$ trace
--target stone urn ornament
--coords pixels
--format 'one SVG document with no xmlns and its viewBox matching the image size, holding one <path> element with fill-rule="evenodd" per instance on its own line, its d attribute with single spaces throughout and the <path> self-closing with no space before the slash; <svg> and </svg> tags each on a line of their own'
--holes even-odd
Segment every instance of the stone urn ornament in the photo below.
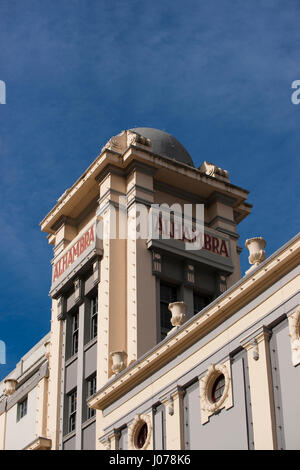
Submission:
<svg viewBox="0 0 300 470">
<path fill-rule="evenodd" d="M 186 304 L 182 301 L 178 301 L 169 304 L 168 308 L 170 311 L 172 315 L 171 319 L 171 323 L 173 327 L 171 331 L 168 334 L 177 330 L 185 323 L 186 319 L 186 314 L 187 308 Z"/>
<path fill-rule="evenodd" d="M 110 353 L 112 360 L 112 366 L 111 368 L 114 374 L 117 374 L 123 370 L 126 366 L 126 360 L 127 356 L 126 352 L 122 350 L 123 351 L 115 351 Z"/>
<path fill-rule="evenodd" d="M 263 237 L 253 237 L 255 238 L 248 239 L 246 240 L 245 245 L 248 250 L 249 250 L 249 256 L 248 260 L 251 265 L 253 265 L 246 273 L 258 266 L 258 265 L 266 259 L 266 254 L 264 249 L 266 245 L 266 242 Z"/>
<path fill-rule="evenodd" d="M 10 396 L 16 391 L 17 381 L 18 380 L 11 378 L 9 378 L 4 380 L 5 388 L 5 394 L 6 396 Z"/>
</svg>

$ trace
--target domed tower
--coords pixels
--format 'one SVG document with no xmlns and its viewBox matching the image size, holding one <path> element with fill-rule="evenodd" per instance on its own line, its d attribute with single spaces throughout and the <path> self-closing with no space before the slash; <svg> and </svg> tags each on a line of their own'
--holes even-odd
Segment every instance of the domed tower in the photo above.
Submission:
<svg viewBox="0 0 300 470">
<path fill-rule="evenodd" d="M 151 128 L 134 128 L 130 130 L 135 132 L 139 135 L 143 136 L 151 142 L 152 146 L 152 151 L 157 154 L 176 160 L 179 162 L 192 166 L 194 166 L 193 161 L 186 149 L 184 147 L 176 138 L 162 130 Z"/>
<path fill-rule="evenodd" d="M 96 390 L 104 386 L 111 377 L 136 360 L 165 338 L 172 327 L 169 304 L 180 300 L 186 304 L 186 317 L 190 318 L 240 278 L 237 224 L 250 213 L 250 206 L 246 203 L 247 191 L 230 183 L 228 173 L 210 162 L 204 162 L 200 168 L 195 168 L 189 153 L 177 139 L 162 130 L 148 128 L 133 128 L 112 137 L 101 150 L 100 154 L 71 188 L 67 189 L 41 223 L 42 230 L 48 233 L 48 239 L 54 250 L 52 281 L 50 293 L 53 300 L 50 363 L 52 382 L 49 389 L 51 397 L 49 415 L 53 421 L 53 430 L 59 421 L 60 403 L 63 410 L 60 432 L 61 439 L 57 446 L 72 449 L 71 440 L 67 442 L 65 436 L 75 432 L 76 449 L 86 440 L 80 426 L 68 412 L 77 403 L 76 416 L 92 419 L 85 404 L 87 398 Z M 176 238 L 174 211 L 180 212 L 185 204 L 204 204 L 204 237 L 202 250 L 186 250 L 185 235 Z M 129 236 L 127 228 L 143 213 L 147 215 L 153 205 L 160 206 L 170 207 L 171 238 L 155 237 L 148 231 L 140 237 Z M 100 230 L 104 226 L 104 235 Z"/>
</svg>

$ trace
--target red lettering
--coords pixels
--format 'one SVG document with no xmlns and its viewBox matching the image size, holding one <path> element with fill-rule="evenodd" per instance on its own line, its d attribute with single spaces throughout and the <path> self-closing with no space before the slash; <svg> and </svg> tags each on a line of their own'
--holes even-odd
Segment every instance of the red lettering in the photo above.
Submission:
<svg viewBox="0 0 300 470">
<path fill-rule="evenodd" d="M 71 248 L 68 252 L 68 266 L 73 263 L 73 257 L 72 250 Z"/>
<path fill-rule="evenodd" d="M 212 251 L 215 253 L 219 254 L 218 247 L 219 249 L 219 240 L 217 238 L 213 237 L 212 238 Z"/>
<path fill-rule="evenodd" d="M 74 246 L 69 249 L 65 255 L 61 257 L 59 261 L 54 265 L 53 270 L 53 282 L 63 274 L 63 273 L 83 252 L 90 244 L 91 242 L 95 240 L 94 230 L 94 226 L 91 227 L 80 239 Z"/>
<path fill-rule="evenodd" d="M 89 234 L 88 231 L 85 235 L 84 240 L 85 238 L 85 248 L 89 246 L 90 242 Z"/>
<path fill-rule="evenodd" d="M 204 249 L 209 250 L 207 251 L 211 251 L 212 247 L 211 246 L 211 239 L 210 235 L 206 234 L 204 234 Z"/>
<path fill-rule="evenodd" d="M 77 242 L 73 247 L 73 261 L 76 259 L 74 258 L 79 256 L 79 242 Z"/>
<path fill-rule="evenodd" d="M 58 263 L 58 269 L 59 269 L 58 273 L 58 277 L 62 274 L 63 270 L 62 272 L 61 263 L 62 259 L 60 259 Z"/>
<path fill-rule="evenodd" d="M 94 242 L 94 226 L 92 226 L 90 230 L 90 242 L 89 242 L 90 244 L 93 240 Z"/>
<path fill-rule="evenodd" d="M 222 240 L 220 249 L 220 253 L 219 253 L 220 255 L 225 254 L 226 257 L 230 257 L 229 256 L 226 243 L 225 240 Z"/>
<path fill-rule="evenodd" d="M 63 259 L 63 263 L 62 272 L 63 272 L 67 269 L 68 265 L 68 261 L 67 254 L 65 254 L 62 259 Z"/>
<path fill-rule="evenodd" d="M 83 252 L 85 248 L 84 237 L 80 237 L 82 238 L 79 241 L 79 254 L 81 255 Z"/>
<path fill-rule="evenodd" d="M 53 282 L 59 277 L 58 264 L 59 263 L 56 263 L 54 269 Z"/>
</svg>

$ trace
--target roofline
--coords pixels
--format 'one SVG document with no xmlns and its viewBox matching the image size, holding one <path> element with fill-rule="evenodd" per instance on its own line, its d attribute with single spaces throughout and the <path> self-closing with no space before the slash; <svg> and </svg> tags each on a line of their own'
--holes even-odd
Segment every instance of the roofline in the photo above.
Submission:
<svg viewBox="0 0 300 470">
<path fill-rule="evenodd" d="M 74 184 L 63 193 L 57 201 L 57 202 L 42 220 L 39 225 L 41 226 L 41 230 L 43 230 L 43 224 L 45 224 L 47 219 L 60 207 L 62 208 L 68 196 L 93 168 L 95 166 L 99 166 L 100 160 L 106 153 L 119 158 L 123 159 L 124 155 L 131 149 L 142 151 L 147 153 L 153 156 L 154 158 L 166 160 L 170 164 L 175 167 L 179 167 L 188 169 L 188 170 L 207 178 L 209 180 L 213 181 L 217 181 L 227 187 L 231 188 L 236 189 L 242 192 L 247 196 L 249 193 L 249 191 L 231 183 L 206 174 L 199 169 L 193 166 L 178 161 L 169 157 L 155 153 L 150 150 L 131 144 L 126 149 L 122 154 L 110 149 L 104 149 L 89 166 L 81 176 L 76 180 Z M 124 167 L 124 161 L 119 162 L 113 162 L 118 166 Z M 112 164 L 112 162 L 108 160 L 106 165 Z M 116 163 L 122 163 L 119 165 Z"/>
<path fill-rule="evenodd" d="M 143 380 L 161 367 L 162 363 L 166 363 L 173 359 L 183 350 L 195 343 L 202 333 L 210 331 L 218 324 L 222 323 L 221 318 L 226 319 L 248 303 L 260 293 L 274 283 L 274 277 L 281 278 L 287 265 L 294 267 L 298 265 L 297 258 L 300 254 L 300 232 L 258 266 L 252 270 L 200 312 L 185 323 L 174 334 L 170 335 L 117 375 L 111 379 L 90 398 L 88 405 L 93 408 L 102 410 Z M 282 270 L 278 269 L 278 262 L 282 262 Z"/>
</svg>

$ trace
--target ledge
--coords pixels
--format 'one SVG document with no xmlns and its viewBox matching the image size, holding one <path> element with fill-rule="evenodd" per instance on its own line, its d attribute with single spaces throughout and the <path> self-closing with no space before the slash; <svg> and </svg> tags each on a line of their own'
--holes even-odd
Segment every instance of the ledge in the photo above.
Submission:
<svg viewBox="0 0 300 470">
<path fill-rule="evenodd" d="M 24 450 L 50 450 L 52 446 L 52 442 L 51 439 L 46 438 L 42 437 L 39 437 L 36 439 L 25 448 Z"/>
</svg>

